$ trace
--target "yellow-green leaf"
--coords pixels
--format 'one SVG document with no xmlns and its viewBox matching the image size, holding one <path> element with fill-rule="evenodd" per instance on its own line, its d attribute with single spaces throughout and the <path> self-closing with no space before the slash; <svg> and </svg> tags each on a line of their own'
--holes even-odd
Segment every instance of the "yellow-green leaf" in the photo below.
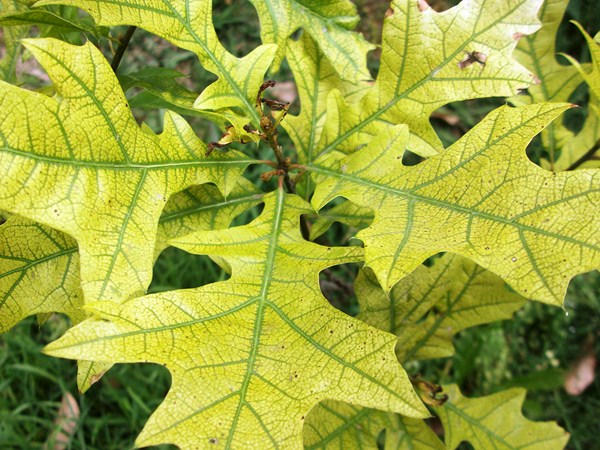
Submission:
<svg viewBox="0 0 600 450">
<path fill-rule="evenodd" d="M 76 242 L 66 234 L 19 216 L 11 216 L 0 228 L 0 333 L 4 333 L 24 318 L 34 314 L 47 314 L 57 312 L 66 314 L 75 325 L 90 315 L 82 309 L 84 299 L 80 284 L 79 270 L 79 256 Z M 109 368 L 111 364 L 94 363 L 87 361 L 79 361 L 77 377 L 79 390 L 83 392 L 99 378 L 100 374 Z"/>
<path fill-rule="evenodd" d="M 12 216 L 0 228 L 0 333 L 4 333 L 22 319 L 34 314 L 60 312 L 68 315 L 75 324 L 88 317 L 81 308 L 83 304 L 83 293 L 80 288 L 79 271 L 79 256 L 77 250 L 77 244 L 73 239 L 61 232 L 18 216 Z"/>
<path fill-rule="evenodd" d="M 600 99 L 600 44 L 594 41 L 594 40 L 583 28 L 579 23 L 573 21 L 572 23 L 578 28 L 583 35 L 587 43 L 592 59 L 590 70 L 586 67 L 580 65 L 578 61 L 568 55 L 564 55 L 579 72 L 588 84 L 592 93 L 593 93 L 595 97 Z"/>
<path fill-rule="evenodd" d="M 333 308 L 319 291 L 318 273 L 326 267 L 362 259 L 362 250 L 357 247 L 324 247 L 304 241 L 300 232 L 300 215 L 312 211 L 305 202 L 280 190 L 264 197 L 265 207 L 261 216 L 247 226 L 234 229 L 193 233 L 171 243 L 187 251 L 225 258 L 233 271 L 229 280 L 194 289 L 167 292 L 134 299 L 119 305 L 100 301 L 89 306 L 102 320 L 87 320 L 45 349 L 49 354 L 77 359 L 89 355 L 100 361 L 133 362 L 148 361 L 165 365 L 172 372 L 173 384 L 165 400 L 149 420 L 136 445 L 142 446 L 168 442 L 186 449 L 213 443 L 228 448 L 299 448 L 302 443 L 302 428 L 306 413 L 322 399 L 342 400 L 365 406 L 382 408 L 415 417 L 428 416 L 394 354 L 395 337 L 371 327 Z"/>
<path fill-rule="evenodd" d="M 520 41 L 515 54 L 516 59 L 535 74 L 540 83 L 529 87 L 527 96 L 521 95 L 510 99 L 513 103 L 519 105 L 552 101 L 559 102 L 567 102 L 577 87 L 582 83 L 583 79 L 575 66 L 560 64 L 556 58 L 556 45 L 557 33 L 569 0 L 546 0 L 540 11 L 541 29 L 532 35 L 526 36 Z M 542 143 L 549 156 L 541 160 L 541 166 L 555 172 L 566 170 L 594 146 L 600 137 L 600 126 L 597 114 L 591 110 L 580 133 L 575 134 L 558 121 L 551 123 L 541 134 Z M 586 72 L 589 68 L 590 64 L 585 64 L 580 67 Z M 597 99 L 591 98 L 591 103 L 597 103 Z"/>
<path fill-rule="evenodd" d="M 134 87 L 144 89 L 128 100 L 132 108 L 155 109 L 167 109 L 185 116 L 198 116 L 210 120 L 223 128 L 227 124 L 222 110 L 219 114 L 212 111 L 195 108 L 194 104 L 199 94 L 190 90 L 180 84 L 175 80 L 185 76 L 178 71 L 164 68 L 148 67 L 137 72 L 119 76 L 119 80 L 124 91 L 127 92 Z M 232 110 L 224 115 L 233 115 Z"/>
<path fill-rule="evenodd" d="M 337 155 L 326 156 L 307 168 L 318 175 L 319 183 L 312 202 L 320 208 L 336 196 L 343 196 L 358 204 L 375 209 L 373 225 L 357 234 L 365 243 L 366 264 L 373 269 L 383 288 L 387 291 L 429 257 L 443 250 L 463 255 L 502 277 L 518 292 L 526 297 L 553 304 L 561 304 L 570 277 L 600 267 L 600 172 L 591 170 L 555 174 L 541 169 L 528 160 L 524 150 L 529 141 L 567 107 L 561 104 L 543 104 L 516 108 L 502 107 L 489 114 L 481 123 L 443 153 L 412 167 L 402 166 L 402 157 L 408 137 L 407 127 L 399 126 L 381 135 L 366 148 L 342 159 Z"/>
<path fill-rule="evenodd" d="M 528 96 L 519 96 L 514 98 L 514 103 L 521 104 L 541 103 L 550 101 L 561 102 L 567 102 L 577 87 L 583 80 L 575 68 L 571 66 L 560 64 L 556 58 L 556 35 L 569 0 L 546 0 L 540 10 L 541 29 L 532 35 L 523 37 L 520 41 L 515 54 L 516 59 L 535 74 L 539 81 L 539 83 L 528 88 Z M 568 141 L 573 138 L 573 134 L 558 121 L 550 124 L 541 134 L 542 142 L 549 155 L 548 166 L 549 170 L 555 170 L 555 158 L 557 154 Z"/>
<path fill-rule="evenodd" d="M 2 36 L 3 44 L 0 48 L 0 55 L 3 55 L 0 61 L 0 79 L 9 82 L 16 82 L 16 68 L 17 62 L 20 56 L 20 49 L 21 45 L 19 41 L 21 38 L 25 37 L 29 29 L 27 26 L 18 26 L 16 27 L 8 27 L 2 29 Z M 27 8 L 20 2 L 15 0 L 0 0 L 0 14 L 3 16 L 7 14 L 16 13 L 23 11 Z"/>
<path fill-rule="evenodd" d="M 454 335 L 466 328 L 509 318 L 524 304 L 525 299 L 509 290 L 502 279 L 471 261 L 457 255 L 447 254 L 437 260 L 432 267 L 421 266 L 400 281 L 387 296 L 369 270 L 360 271 L 355 283 L 355 291 L 361 308 L 358 318 L 371 325 L 399 336 L 396 353 L 402 363 L 422 359 L 446 357 L 455 354 L 451 339 Z"/>
<path fill-rule="evenodd" d="M 307 417 L 303 432 L 304 446 L 305 450 L 330 449 L 353 449 L 378 450 L 377 439 L 380 432 L 388 426 L 388 420 L 390 416 L 380 411 L 355 406 L 340 402 L 325 401 L 320 403 L 311 410 Z"/>
<path fill-rule="evenodd" d="M 456 385 L 444 386 L 444 391 L 449 397 L 448 401 L 441 407 L 435 408 L 443 424 L 446 445 L 448 449 L 455 449 L 462 441 L 468 441 L 475 449 L 514 449 L 549 450 L 564 448 L 569 438 L 568 434 L 556 424 L 549 422 L 544 423 L 528 421 L 521 413 L 522 404 L 525 398 L 525 389 L 511 389 L 484 397 L 470 399 L 463 396 Z"/>
<path fill-rule="evenodd" d="M 346 201 L 326 211 L 321 211 L 317 219 L 314 223 L 310 230 L 310 240 L 313 240 L 325 233 L 334 222 L 338 222 L 347 225 L 352 228 L 360 230 L 368 226 L 372 222 L 373 216 L 371 209 L 357 205 L 349 201 Z"/>
<path fill-rule="evenodd" d="M 464 0 L 458 5 L 442 13 L 434 12 L 425 1 L 407 0 L 395 0 L 391 6 L 393 12 L 384 21 L 380 70 L 375 84 L 357 104 L 347 104 L 340 95 L 329 98 L 328 116 L 322 138 L 313 154 L 318 155 L 334 150 L 352 152 L 366 144 L 383 129 L 396 124 L 408 124 L 411 133 L 408 149 L 422 156 L 431 156 L 441 150 L 442 146 L 429 121 L 431 113 L 447 103 L 468 99 L 496 96 L 509 96 L 530 85 L 533 80 L 532 74 L 511 58 L 519 36 L 530 34 L 540 28 L 536 15 L 542 0 L 508 0 L 495 3 L 493 9 L 483 0 Z M 462 67 L 461 62 L 473 52 L 479 52 L 486 61 Z"/>
<path fill-rule="evenodd" d="M 358 101 L 368 87 L 366 82 L 351 83 L 344 81 L 337 76 L 335 69 L 314 41 L 307 35 L 302 35 L 298 41 L 290 41 L 288 45 L 287 57 L 295 79 L 301 106 L 301 110 L 299 116 L 288 115 L 282 124 L 285 129 L 293 140 L 299 163 L 306 163 L 314 160 L 316 147 L 320 137 L 325 121 L 334 120 L 327 112 L 327 98 L 330 92 L 334 90 L 340 91 L 347 100 Z"/>
<path fill-rule="evenodd" d="M 263 193 L 252 183 L 244 178 L 240 177 L 226 199 L 215 185 L 207 184 L 194 186 L 171 197 L 164 209 L 160 219 L 155 253 L 158 254 L 168 246 L 170 240 L 190 234 L 195 231 L 228 228 L 234 218 L 249 208 L 262 202 Z"/>
<path fill-rule="evenodd" d="M 255 104 L 257 92 L 276 52 L 276 45 L 262 45 L 243 58 L 237 58 L 226 50 L 219 41 L 212 22 L 212 2 L 208 1 L 183 2 L 155 0 L 42 0 L 36 5 L 61 4 L 73 5 L 83 9 L 96 19 L 97 23 L 104 26 L 129 25 L 140 27 L 169 41 L 181 48 L 194 52 L 198 57 L 202 66 L 219 77 L 217 81 L 206 88 L 197 99 L 194 106 L 200 109 L 216 112 L 234 124 L 241 133 L 243 126 L 251 120 L 258 124 L 259 119 Z M 235 112 L 235 108 L 240 108 L 242 113 Z"/>
<path fill-rule="evenodd" d="M 361 34 L 350 31 L 360 20 L 354 4 L 347 0 L 322 0 L 318 1 L 310 0 L 250 0 L 257 10 L 261 25 L 261 36 L 263 43 L 278 43 L 278 50 L 277 65 L 283 59 L 288 43 L 288 38 L 295 31 L 300 28 L 315 41 L 342 79 L 348 80 L 356 83 L 362 80 L 367 80 L 371 78 L 366 65 L 366 54 L 375 47 L 367 42 Z"/>
<path fill-rule="evenodd" d="M 92 44 L 77 47 L 52 39 L 26 40 L 27 46 L 45 68 L 55 85 L 57 96 L 52 98 L 0 82 L 0 207 L 54 227 L 71 235 L 78 241 L 81 261 L 81 278 L 86 301 L 103 299 L 120 300 L 145 289 L 150 282 L 152 271 L 152 257 L 160 214 L 170 195 L 195 184 L 214 182 L 226 193 L 230 191 L 239 175 L 251 161 L 236 152 L 220 153 L 205 157 L 205 147 L 182 118 L 172 113 L 165 114 L 164 131 L 159 135 L 137 125 L 111 68 L 100 52 Z"/>
<path fill-rule="evenodd" d="M 80 286 L 79 270 L 79 256 L 76 242 L 66 234 L 18 216 L 12 216 L 0 228 L 0 333 L 5 332 L 25 317 L 34 314 L 58 312 L 67 314 L 75 325 L 90 315 L 83 310 L 83 293 Z M 188 234 L 193 230 L 226 228 L 235 216 L 261 201 L 262 196 L 249 181 L 241 177 L 226 200 L 215 186 L 207 184 L 193 187 L 171 197 L 160 219 L 155 255 L 167 246 L 168 239 Z M 91 363 L 87 361 L 78 361 L 78 386 L 80 391 L 86 391 L 112 364 Z"/>
<path fill-rule="evenodd" d="M 346 449 L 376 450 L 380 448 L 377 441 L 379 434 L 385 429 L 385 437 L 384 450 L 444 450 L 445 446 L 426 423 L 422 420 L 412 419 L 367 408 L 362 408 L 339 402 L 327 401 L 319 404 L 308 415 L 304 429 L 304 439 L 305 449 L 321 449 L 325 450 Z"/>
<path fill-rule="evenodd" d="M 83 311 L 83 293 L 80 286 L 79 271 L 79 256 L 76 242 L 66 234 L 46 226 L 18 216 L 11 216 L 0 228 L 0 333 L 5 332 L 25 317 L 35 314 L 58 312 L 68 315 L 75 324 L 90 315 Z M 171 197 L 159 221 L 156 254 L 164 249 L 170 239 L 189 234 L 193 231 L 227 228 L 235 216 L 262 201 L 262 195 L 253 184 L 241 177 L 226 200 L 214 185 L 206 184 L 192 187 Z"/>
</svg>

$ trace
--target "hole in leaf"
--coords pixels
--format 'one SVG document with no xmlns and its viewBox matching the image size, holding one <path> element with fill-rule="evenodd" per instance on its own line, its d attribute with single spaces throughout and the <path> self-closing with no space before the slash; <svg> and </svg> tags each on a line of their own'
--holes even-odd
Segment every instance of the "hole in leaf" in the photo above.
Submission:
<svg viewBox="0 0 600 450">
<path fill-rule="evenodd" d="M 234 227 L 246 225 L 256 219 L 262 212 L 264 208 L 264 203 L 261 203 L 248 209 L 237 216 L 231 221 L 230 227 Z"/>
<path fill-rule="evenodd" d="M 440 252 L 426 259 L 422 264 L 427 267 L 431 267 L 435 264 L 438 259 L 442 257 L 445 253 L 446 252 Z"/>
<path fill-rule="evenodd" d="M 385 449 L 386 435 L 387 431 L 388 430 L 385 429 L 381 430 L 377 437 L 376 442 L 378 450 L 383 450 Z"/>
<path fill-rule="evenodd" d="M 372 221 L 372 212 L 367 208 L 361 208 L 354 210 L 354 205 L 342 197 L 331 200 L 318 214 L 304 215 L 310 235 L 310 240 L 323 245 L 346 245 L 362 229 L 370 225 Z"/>
<path fill-rule="evenodd" d="M 217 76 L 207 70 L 201 66 L 196 55 L 190 51 L 177 47 L 164 39 L 142 29 L 138 28 L 132 38 L 119 69 L 119 74 L 134 75 L 143 70 L 151 70 L 149 75 L 153 75 L 155 80 L 159 72 L 155 69 L 172 69 L 182 74 L 181 78 L 176 78 L 176 82 L 185 88 L 199 93 L 207 86 L 217 80 Z M 124 33 L 127 27 L 123 27 L 123 33 L 113 33 L 117 36 Z M 164 71 L 162 77 L 173 74 Z M 106 58 L 110 61 L 113 55 L 109 54 Z M 148 75 L 149 80 L 154 78 Z"/>
<path fill-rule="evenodd" d="M 153 273 L 153 278 L 147 293 L 153 293 L 173 290 L 199 287 L 207 284 L 228 279 L 230 275 L 208 256 L 204 255 L 194 255 L 177 248 L 172 247 L 168 247 L 161 253 L 154 266 Z"/>
<path fill-rule="evenodd" d="M 218 1 L 213 1 L 213 23 L 221 44 L 231 53 L 238 57 L 246 55 L 261 44 L 259 32 L 260 26 L 257 13 L 250 2 L 239 0 L 235 0 L 226 2 Z"/>
<path fill-rule="evenodd" d="M 355 30 L 357 32 L 362 33 L 366 40 L 375 44 L 381 44 L 382 38 L 383 23 L 386 12 L 389 6 L 389 2 L 385 1 L 376 1 L 372 2 L 360 1 L 357 4 L 357 10 L 361 18 L 359 23 Z M 377 78 L 380 66 L 381 48 L 379 45 L 377 48 L 367 54 L 367 66 L 373 80 Z"/>
<path fill-rule="evenodd" d="M 462 1 L 460 0 L 428 0 L 427 2 L 430 6 L 433 9 L 437 12 L 442 12 L 447 10 L 457 5 Z"/>
<path fill-rule="evenodd" d="M 593 37 L 598 30 L 597 24 L 600 23 L 600 10 L 597 6 L 597 1 L 585 1 L 569 2 L 566 13 L 561 22 L 557 34 L 560 38 L 556 40 L 556 53 L 565 53 L 569 54 L 582 63 L 590 61 L 590 57 L 588 47 L 584 37 L 570 21 L 575 20 L 582 24 L 585 30 Z M 565 60 L 559 57 L 559 61 L 564 64 Z"/>
<path fill-rule="evenodd" d="M 138 78 L 155 86 L 157 92 L 168 91 L 170 95 L 175 94 L 182 103 L 192 105 L 200 92 L 217 79 L 215 75 L 202 67 L 194 53 L 177 47 L 165 40 L 142 29 L 137 29 L 134 35 L 119 69 L 119 74 L 127 73 L 121 76 L 122 83 L 130 79 L 126 77 Z M 140 124 L 144 121 L 154 132 L 160 132 L 163 127 L 163 115 L 160 110 L 169 109 L 169 104 L 161 100 L 160 95 L 155 95 L 144 89 L 135 87 L 127 89 L 127 97 L 137 122 Z M 217 140 L 220 134 L 212 123 L 196 116 L 187 116 L 187 120 L 203 141 Z M 107 47 L 104 52 L 108 60 L 113 59 Z M 179 72 L 182 76 L 174 78 L 174 71 Z M 176 111 L 184 115 L 185 111 Z M 119 37 L 119 32 L 114 34 Z"/>
<path fill-rule="evenodd" d="M 414 166 L 424 161 L 426 159 L 416 154 L 407 149 L 403 153 L 402 157 L 402 161 L 403 165 L 408 166 Z"/>
<path fill-rule="evenodd" d="M 98 448 L 111 448 L 115 445 L 120 448 L 132 448 L 135 437 L 143 427 L 150 415 L 164 399 L 171 384 L 171 376 L 167 369 L 157 364 L 137 363 L 131 364 L 116 365 L 101 378 L 85 395 L 80 397 L 82 409 L 86 411 L 85 419 L 80 424 L 84 429 L 85 437 L 94 436 L 98 443 L 88 442 Z M 161 446 L 162 450 L 178 449 L 176 446 Z M 101 427 L 106 433 L 94 433 Z"/>
<path fill-rule="evenodd" d="M 494 109 L 507 103 L 504 98 L 487 98 L 483 99 L 453 102 L 443 106 L 432 113 L 430 121 L 437 134 L 445 148 L 449 147 L 478 123 L 490 112 Z"/>
<path fill-rule="evenodd" d="M 360 265 L 356 263 L 348 263 L 331 267 L 322 271 L 319 275 L 320 287 L 323 294 L 332 306 L 349 315 L 354 316 L 360 311 L 354 290 L 354 281 L 358 272 Z"/>
<path fill-rule="evenodd" d="M 444 432 L 442 423 L 439 417 L 435 416 L 430 418 L 424 419 L 424 421 L 432 430 L 437 436 L 441 438 L 444 436 Z"/>
</svg>

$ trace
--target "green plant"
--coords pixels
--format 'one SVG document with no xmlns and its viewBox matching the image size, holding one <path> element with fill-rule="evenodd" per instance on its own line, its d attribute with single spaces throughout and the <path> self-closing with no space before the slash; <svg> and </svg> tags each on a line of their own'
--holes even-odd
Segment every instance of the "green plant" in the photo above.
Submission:
<svg viewBox="0 0 600 450">
<path fill-rule="evenodd" d="M 172 375 L 172 387 L 137 439 L 137 446 L 172 443 L 182 448 L 365 448 L 415 446 L 454 448 L 464 440 L 479 448 L 563 447 L 569 436 L 555 424 L 530 422 L 519 414 L 525 391 L 512 389 L 475 399 L 465 398 L 455 386 L 404 372 L 412 362 L 453 355 L 452 336 L 463 329 L 509 317 L 529 299 L 560 306 L 571 277 L 600 267 L 600 221 L 598 215 L 600 176 L 597 168 L 598 140 L 597 96 L 600 89 L 600 48 L 584 31 L 593 62 L 567 67 L 555 62 L 553 41 L 566 1 L 516 0 L 500 2 L 492 12 L 479 0 L 466 1 L 440 14 L 422 1 L 395 0 L 386 14 L 378 75 L 372 83 L 365 59 L 372 46 L 353 30 L 358 18 L 351 2 L 252 1 L 259 14 L 263 44 L 239 59 L 222 46 L 213 26 L 211 1 L 43 0 L 37 3 L 2 0 L 6 47 L 0 86 L 0 205 L 8 218 L 2 226 L 0 332 L 32 314 L 66 313 L 76 325 L 43 350 L 48 354 L 78 360 L 78 386 L 84 392 L 115 363 L 152 362 L 165 366 Z M 178 84 L 174 71 L 156 68 L 115 76 L 134 26 L 142 28 L 192 53 L 217 79 L 197 94 Z M 157 256 L 169 246 L 209 257 L 224 270 L 202 287 L 147 294 Z M 448 148 L 444 148 L 428 118 L 448 102 L 508 96 L 517 107 L 498 107 Z M 365 262 L 354 281 L 341 278 L 342 271 L 327 271 L 331 283 L 355 289 L 360 311 L 342 299 L 339 312 L 322 295 L 318 275 L 333 266 Z M 44 68 L 53 84 L 34 91 L 17 87 L 14 68 L 23 44 Z M 587 118 L 578 133 L 553 120 L 573 105 L 565 103 L 584 80 L 591 86 Z M 283 66 L 295 80 L 300 106 L 268 96 L 274 82 L 264 80 L 266 72 Z M 124 91 L 134 89 L 137 107 L 166 109 L 161 134 L 136 122 Z M 223 135 L 206 145 L 181 114 L 201 119 L 197 127 L 220 127 Z M 333 222 L 349 225 L 363 246 L 323 235 Z M 131 26 L 109 62 L 98 48 L 113 40 L 110 27 Z M 543 169 L 527 159 L 526 146 L 541 131 L 543 145 L 533 152 Z M 258 218 L 237 227 L 237 217 L 260 203 L 264 207 Z M 422 420 L 434 413 L 443 423 L 443 440 Z M 34 23 L 43 37 L 21 40 Z M 260 179 L 252 170 L 241 176 L 250 165 L 262 165 Z M 515 96 L 528 87 L 528 96 Z"/>
</svg>

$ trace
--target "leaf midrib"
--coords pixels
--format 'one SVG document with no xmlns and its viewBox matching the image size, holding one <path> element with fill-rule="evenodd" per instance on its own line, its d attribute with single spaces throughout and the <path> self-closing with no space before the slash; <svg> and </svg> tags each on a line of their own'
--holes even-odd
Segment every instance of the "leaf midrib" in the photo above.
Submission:
<svg viewBox="0 0 600 450">
<path fill-rule="evenodd" d="M 478 266 L 475 265 L 470 272 L 466 281 L 459 292 L 456 294 L 452 300 L 447 299 L 446 304 L 446 309 L 439 315 L 431 326 L 427 331 L 425 335 L 421 337 L 405 355 L 402 362 L 404 364 L 412 358 L 422 348 L 428 343 L 430 339 L 437 331 L 446 319 L 457 313 L 457 311 L 453 309 L 462 299 L 465 294 L 470 287 L 477 274 L 478 276 Z M 449 264 L 440 275 L 436 281 L 439 282 L 441 276 L 450 268 Z M 439 302 L 436 302 L 430 306 L 432 307 L 436 306 Z M 432 286 L 431 290 L 435 289 L 438 286 Z"/>
<path fill-rule="evenodd" d="M 183 168 L 192 168 L 204 166 L 213 166 L 251 164 L 258 162 L 254 159 L 250 158 L 246 159 L 204 160 L 189 161 L 181 160 L 156 161 L 145 163 L 92 161 L 82 160 L 71 160 L 64 158 L 35 154 L 24 150 L 16 149 L 4 146 L 0 148 L 0 152 L 11 154 L 36 161 L 54 165 L 65 166 L 71 166 L 84 169 L 91 168 L 117 171 L 124 170 L 147 170 L 147 171 Z"/>
<path fill-rule="evenodd" d="M 327 404 L 320 404 L 319 406 L 340 419 L 342 419 L 342 424 L 329 433 L 326 437 L 309 446 L 304 446 L 305 450 L 310 450 L 323 449 L 327 448 L 327 445 L 341 436 L 343 436 L 346 431 L 353 428 L 362 421 L 363 418 L 368 417 L 372 414 L 380 414 L 379 412 L 375 412 L 371 409 L 367 408 L 361 408 L 353 415 L 349 417 L 341 415 L 336 409 L 327 407 Z"/>
<path fill-rule="evenodd" d="M 102 117 L 113 135 L 126 163 L 130 163 L 130 159 L 126 149 L 120 139 L 114 124 L 104 106 L 104 103 L 97 98 L 95 94 L 81 78 L 67 65 L 60 59 L 56 58 L 56 56 L 45 49 L 43 47 L 35 46 L 38 51 L 42 52 L 56 64 L 69 74 L 70 78 L 76 81 L 80 88 L 86 92 L 87 98 L 91 100 Z M 67 135 L 65 135 L 69 149 L 71 146 Z M 94 68 L 92 72 L 96 78 L 97 72 Z M 63 124 L 59 121 L 60 128 L 63 129 Z M 58 106 L 61 102 L 56 102 Z M 68 103 L 68 99 L 64 100 Z M 130 110 L 128 113 L 131 114 Z"/>
<path fill-rule="evenodd" d="M 259 202 L 264 194 L 258 193 L 235 198 L 232 198 L 217 202 L 203 204 L 198 202 L 198 200 L 194 198 L 194 199 L 198 204 L 190 207 L 163 214 L 159 220 L 159 223 L 166 223 L 190 216 L 190 215 L 214 209 L 218 210 L 232 205 L 255 202 Z"/>
<path fill-rule="evenodd" d="M 454 413 L 466 422 L 472 427 L 474 427 L 478 429 L 487 436 L 506 446 L 506 448 L 515 448 L 511 444 L 482 424 L 481 421 L 491 414 L 502 405 L 498 404 L 489 411 L 485 413 L 485 415 L 480 418 L 475 418 L 466 414 L 463 410 L 460 409 L 450 402 L 448 402 L 442 407 L 448 409 Z M 506 400 L 501 404 L 504 404 L 513 399 L 515 397 Z"/>
<path fill-rule="evenodd" d="M 69 256 L 78 251 L 77 244 L 75 246 L 51 253 L 44 256 L 38 259 L 14 258 L 3 255 L 0 256 L 0 260 L 8 260 L 19 261 L 27 263 L 23 265 L 11 270 L 4 272 L 0 273 L 0 279 L 11 275 L 15 273 L 24 272 L 36 266 L 52 260 L 60 258 L 64 256 Z"/>
<path fill-rule="evenodd" d="M 494 215 L 490 213 L 471 209 L 467 207 L 413 193 L 405 191 L 375 182 L 362 179 L 351 175 L 343 174 L 329 168 L 311 165 L 305 167 L 310 171 L 364 186 L 368 188 L 385 192 L 400 197 L 404 198 L 409 202 L 415 201 L 461 213 L 474 217 L 480 217 L 492 221 L 515 227 L 521 230 L 555 238 L 560 240 L 592 249 L 596 251 L 600 251 L 600 247 L 552 232 L 524 224 L 505 217 Z M 600 188 L 576 194 L 569 197 L 560 199 L 554 202 L 555 204 L 568 201 L 581 196 L 586 196 L 592 193 L 600 192 Z"/>
<path fill-rule="evenodd" d="M 224 447 L 229 448 L 235 434 L 243 406 L 250 406 L 245 399 L 253 373 L 260 342 L 262 327 L 264 319 L 265 309 L 269 301 L 267 296 L 273 275 L 277 245 L 281 229 L 283 214 L 285 194 L 282 188 L 277 190 L 275 209 L 272 220 L 271 235 L 268 246 L 268 249 L 265 261 L 264 274 L 260 295 L 258 298 L 258 304 L 252 340 L 252 348 L 248 359 L 248 363 L 246 373 L 240 389 L 240 395 L 237 409 L 231 425 L 227 441 Z"/>
</svg>

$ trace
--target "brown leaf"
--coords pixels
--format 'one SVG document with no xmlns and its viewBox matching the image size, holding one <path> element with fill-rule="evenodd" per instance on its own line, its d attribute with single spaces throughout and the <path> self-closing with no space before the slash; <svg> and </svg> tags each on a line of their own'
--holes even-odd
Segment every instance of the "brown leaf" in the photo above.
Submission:
<svg viewBox="0 0 600 450">
<path fill-rule="evenodd" d="M 584 356 L 575 362 L 571 367 L 565 378 L 564 387 L 567 393 L 573 396 L 578 396 L 591 384 L 592 384 L 595 378 L 596 356 L 593 351 L 593 341 L 588 340 L 583 348 L 586 350 Z"/>
<path fill-rule="evenodd" d="M 43 450 L 64 450 L 69 447 L 69 443 L 75 432 L 80 414 L 79 406 L 75 398 L 70 393 L 66 392 L 63 396 L 55 421 L 55 428 L 51 433 L 43 447 Z"/>
</svg>

